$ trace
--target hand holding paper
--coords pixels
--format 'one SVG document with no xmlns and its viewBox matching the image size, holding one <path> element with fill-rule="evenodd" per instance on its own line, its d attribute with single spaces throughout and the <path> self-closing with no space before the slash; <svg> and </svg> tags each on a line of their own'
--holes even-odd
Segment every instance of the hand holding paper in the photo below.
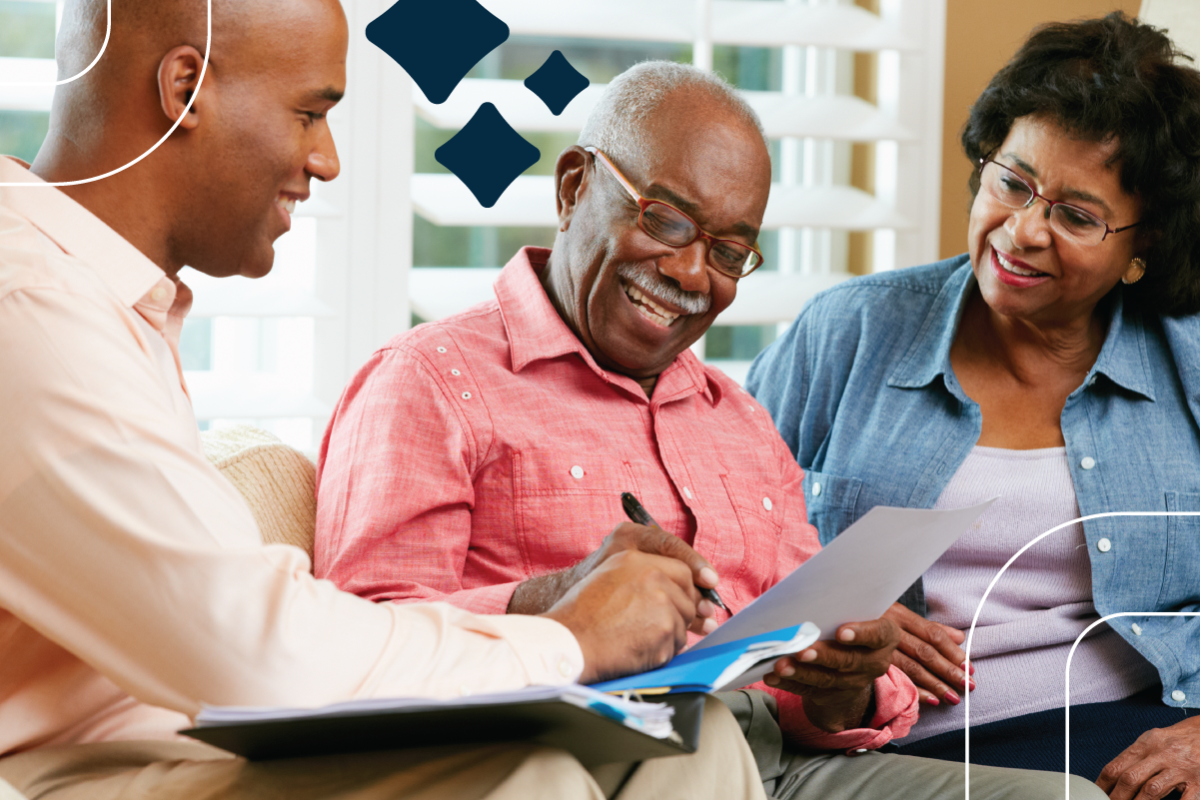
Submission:
<svg viewBox="0 0 1200 800">
<path fill-rule="evenodd" d="M 899 627 L 887 618 L 872 621 L 846 624 L 840 627 L 834 640 L 818 642 L 798 653 L 778 659 L 764 679 L 767 684 L 786 690 L 803 697 L 805 714 L 811 722 L 826 731 L 837 732 L 865 725 L 864 717 L 870 705 L 875 680 L 887 672 L 900 635 Z"/>
</svg>

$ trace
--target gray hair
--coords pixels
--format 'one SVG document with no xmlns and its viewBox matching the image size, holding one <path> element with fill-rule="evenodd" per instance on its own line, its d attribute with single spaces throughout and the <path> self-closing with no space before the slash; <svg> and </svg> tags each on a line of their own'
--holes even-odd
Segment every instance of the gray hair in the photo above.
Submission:
<svg viewBox="0 0 1200 800">
<path fill-rule="evenodd" d="M 646 132 L 647 122 L 666 98 L 678 90 L 689 89 L 702 91 L 730 109 L 742 120 L 756 129 L 769 149 L 769 143 L 759 117 L 741 94 L 720 76 L 687 64 L 658 60 L 639 63 L 614 78 L 589 116 L 577 142 L 581 146 L 595 146 L 619 162 L 637 159 L 645 153 L 648 145 Z"/>
</svg>

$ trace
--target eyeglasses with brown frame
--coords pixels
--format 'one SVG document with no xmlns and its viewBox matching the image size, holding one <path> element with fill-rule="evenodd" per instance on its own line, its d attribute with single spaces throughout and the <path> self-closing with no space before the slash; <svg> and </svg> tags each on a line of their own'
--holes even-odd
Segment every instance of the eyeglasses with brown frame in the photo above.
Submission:
<svg viewBox="0 0 1200 800">
<path fill-rule="evenodd" d="M 638 227 L 656 241 L 674 248 L 685 248 L 701 238 L 706 242 L 706 259 L 708 264 L 721 273 L 736 279 L 744 277 L 762 265 L 764 259 L 759 248 L 732 240 L 719 238 L 707 233 L 686 214 L 668 203 L 643 197 L 613 163 L 605 153 L 597 148 L 589 146 L 584 149 L 605 165 L 612 174 L 622 185 L 639 207 Z"/>
<path fill-rule="evenodd" d="M 1097 246 L 1110 234 L 1117 234 L 1137 226 L 1141 221 L 1114 229 L 1097 216 L 1075 205 L 1050 200 L 1039 193 L 1020 175 L 1012 169 L 988 156 L 979 160 L 980 184 L 990 195 L 1003 205 L 1012 209 L 1021 209 L 1029 207 L 1039 198 L 1047 203 L 1046 215 L 1052 229 L 1065 236 L 1087 246 Z"/>
</svg>

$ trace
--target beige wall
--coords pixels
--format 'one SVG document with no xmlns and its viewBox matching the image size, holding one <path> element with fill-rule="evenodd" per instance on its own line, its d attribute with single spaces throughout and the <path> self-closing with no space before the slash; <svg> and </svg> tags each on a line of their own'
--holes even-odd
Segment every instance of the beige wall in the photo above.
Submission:
<svg viewBox="0 0 1200 800">
<path fill-rule="evenodd" d="M 996 71 L 1010 58 L 1034 27 L 1045 22 L 1100 16 L 1113 10 L 1122 10 L 1130 14 L 1138 14 L 1140 0 L 1009 0 L 1002 4 L 987 3 L 980 0 L 947 0 L 946 80 L 944 98 L 944 110 L 941 235 L 941 257 L 948 257 L 965 251 L 970 194 L 967 185 L 971 168 L 959 145 L 959 137 L 971 105 Z"/>
</svg>

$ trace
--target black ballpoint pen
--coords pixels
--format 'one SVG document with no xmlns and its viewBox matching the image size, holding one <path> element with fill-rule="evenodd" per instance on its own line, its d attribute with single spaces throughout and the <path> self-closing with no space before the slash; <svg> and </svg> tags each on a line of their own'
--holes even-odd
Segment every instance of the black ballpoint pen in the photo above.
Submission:
<svg viewBox="0 0 1200 800">
<path fill-rule="evenodd" d="M 623 508 L 629 519 L 635 523 L 651 527 L 661 528 L 648 513 L 636 497 L 631 492 L 622 492 L 621 499 Z M 714 589 L 700 587 L 701 595 L 728 613 L 732 614 Z"/>
</svg>

